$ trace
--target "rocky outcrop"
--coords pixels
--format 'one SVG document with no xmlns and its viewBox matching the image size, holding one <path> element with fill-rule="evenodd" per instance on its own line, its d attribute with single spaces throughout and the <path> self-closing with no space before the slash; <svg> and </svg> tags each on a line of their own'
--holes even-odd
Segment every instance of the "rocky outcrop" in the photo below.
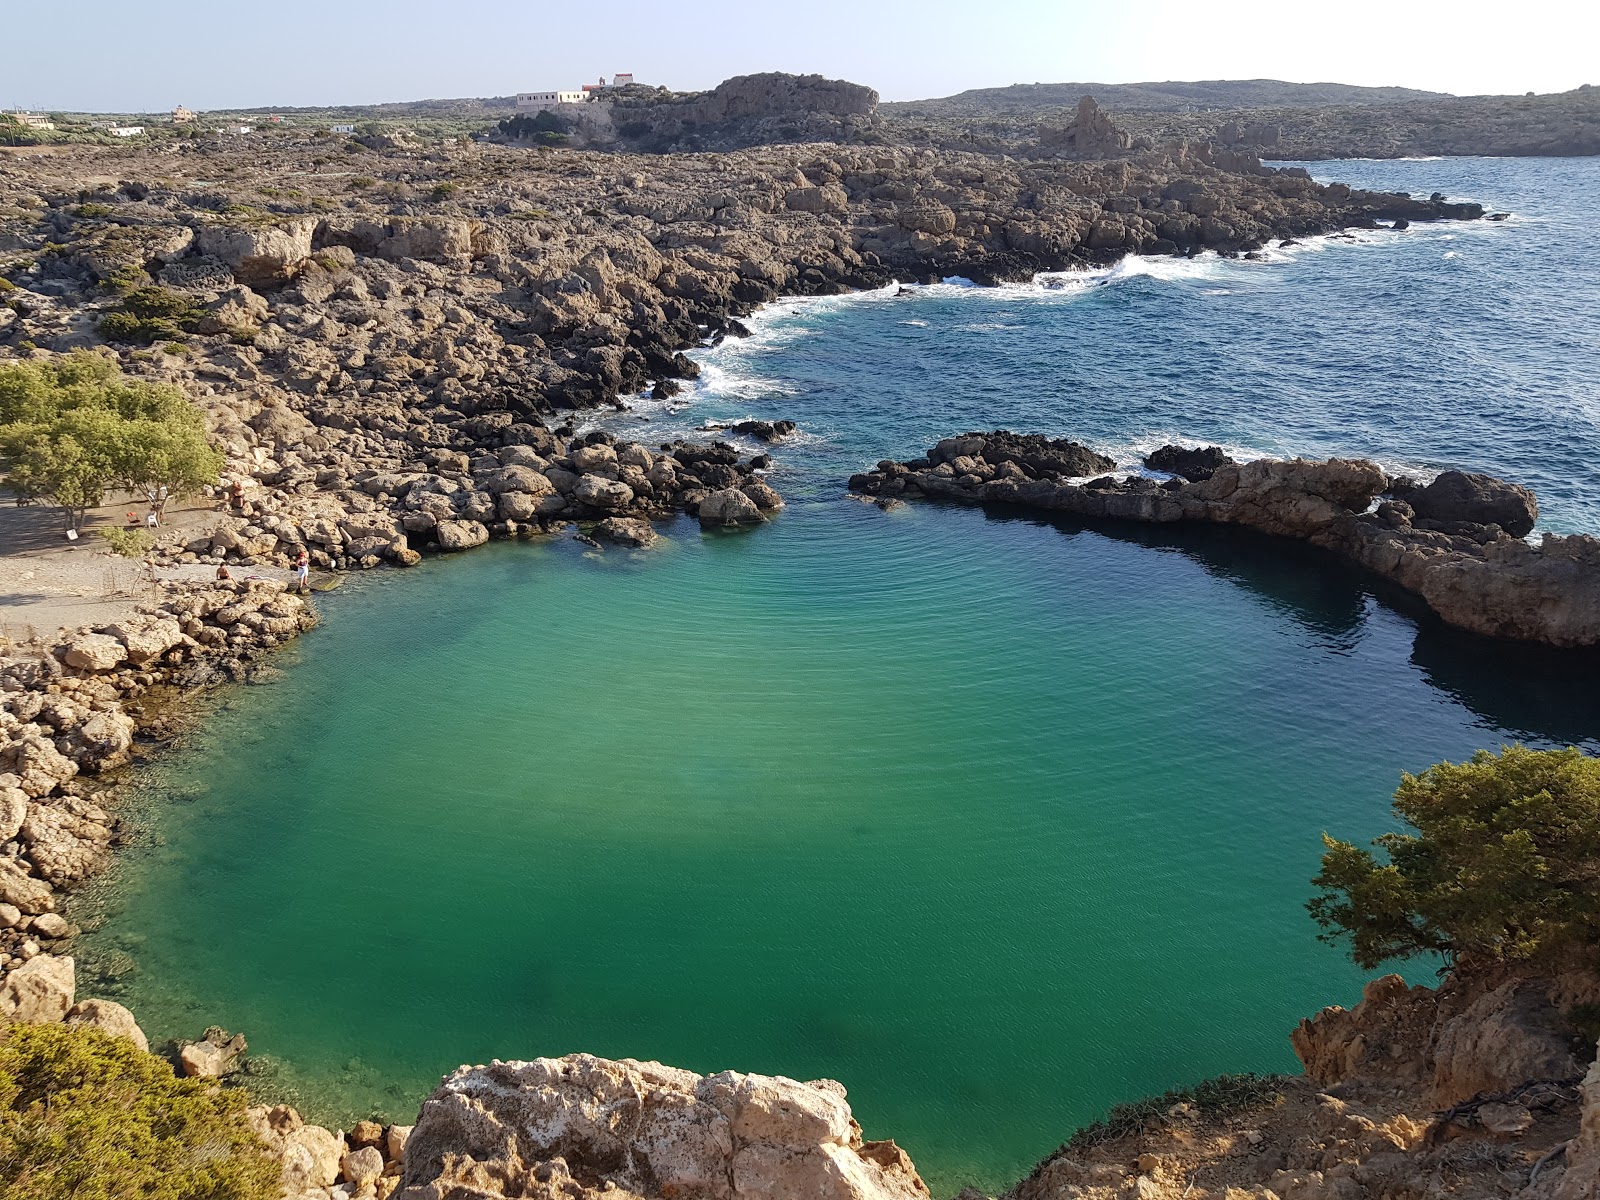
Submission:
<svg viewBox="0 0 1600 1200">
<path fill-rule="evenodd" d="M 876 470 L 851 477 L 850 490 L 873 497 L 930 497 L 972 504 L 1011 504 L 1092 518 L 1161 523 L 1185 521 L 1246 526 L 1268 534 L 1310 542 L 1418 594 L 1446 622 L 1480 634 L 1571 647 L 1600 645 L 1600 538 L 1546 534 L 1539 544 L 1529 544 L 1490 517 L 1511 520 L 1515 528 L 1529 529 L 1538 509 L 1531 491 L 1487 477 L 1462 475 L 1422 490 L 1404 480 L 1398 487 L 1406 495 L 1428 494 L 1433 510 L 1463 517 L 1458 520 L 1424 520 L 1407 501 L 1392 498 L 1372 509 L 1373 503 L 1396 487 L 1375 464 L 1357 460 L 1262 460 L 1221 466 L 1202 482 L 1106 477 L 1074 483 L 1087 460 L 1050 464 L 994 434 L 942 440 L 926 457 L 902 463 L 882 461 Z"/>
<path fill-rule="evenodd" d="M 1192 448 L 1175 445 L 1164 445 L 1145 457 L 1144 464 L 1150 470 L 1180 476 L 1191 482 L 1200 482 L 1210 478 L 1222 467 L 1238 465 L 1221 447 Z"/>
<path fill-rule="evenodd" d="M 855 141 L 874 129 L 879 94 L 870 87 L 815 75 L 766 73 L 733 77 L 707 92 L 676 95 L 642 88 L 624 90 L 618 97 L 599 100 L 609 109 L 610 123 L 623 143 L 650 151 L 731 150 L 771 143 Z"/>
<path fill-rule="evenodd" d="M 839 1084 L 725 1072 L 707 1077 L 654 1063 L 607 1060 L 580 1055 L 457 1069 L 424 1104 L 406 1146 L 403 1186 L 396 1196 L 405 1200 L 455 1200 L 467 1197 L 589 1197 L 609 1193 L 654 1199 L 689 1196 L 712 1200 L 788 1197 L 842 1200 L 924 1200 L 929 1193 L 910 1161 L 892 1142 L 864 1142 Z"/>
<path fill-rule="evenodd" d="M 1091 96 L 1085 95 L 1080 99 L 1074 119 L 1063 127 L 1042 126 L 1039 136 L 1040 144 L 1048 148 L 1080 159 L 1102 159 L 1119 157 L 1134 148 L 1134 137 L 1116 125 Z"/>
</svg>

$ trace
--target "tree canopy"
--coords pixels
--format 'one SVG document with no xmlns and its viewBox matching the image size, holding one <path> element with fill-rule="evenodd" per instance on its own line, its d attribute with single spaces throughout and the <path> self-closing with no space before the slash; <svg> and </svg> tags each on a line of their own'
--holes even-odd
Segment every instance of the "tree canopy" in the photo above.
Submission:
<svg viewBox="0 0 1600 1200">
<path fill-rule="evenodd" d="M 108 490 L 120 487 L 143 494 L 160 513 L 168 500 L 217 481 L 224 457 L 209 445 L 201 413 L 174 387 L 126 378 L 113 360 L 86 351 L 47 360 L 0 364 L 0 461 L 7 485 L 22 496 L 47 500 L 65 509 L 71 529 L 80 529 L 87 510 L 101 505 Z"/>
<path fill-rule="evenodd" d="M 1437 952 L 1450 961 L 1505 961 L 1561 952 L 1593 955 L 1600 951 L 1600 761 L 1575 748 L 1542 752 L 1514 745 L 1497 754 L 1480 750 L 1467 763 L 1440 763 L 1417 775 L 1404 775 L 1394 798 L 1393 810 L 1417 832 L 1388 833 L 1375 840 L 1387 861 L 1360 847 L 1325 836 L 1322 868 L 1313 883 L 1324 890 L 1308 904 L 1313 917 L 1323 928 L 1322 941 L 1347 942 L 1356 964 L 1369 970 L 1390 959 Z"/>
</svg>

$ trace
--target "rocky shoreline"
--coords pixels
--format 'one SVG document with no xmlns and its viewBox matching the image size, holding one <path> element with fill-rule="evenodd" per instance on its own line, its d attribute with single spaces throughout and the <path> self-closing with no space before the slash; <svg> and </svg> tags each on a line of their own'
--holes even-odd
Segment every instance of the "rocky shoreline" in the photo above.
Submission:
<svg viewBox="0 0 1600 1200">
<path fill-rule="evenodd" d="M 1600 646 L 1600 537 L 1545 534 L 1539 545 L 1526 541 L 1538 517 L 1537 500 L 1528 489 L 1483 475 L 1449 471 L 1425 487 L 1362 460 L 1259 460 L 1237 464 L 1217 448 L 1162 447 L 1144 461 L 1148 469 L 1171 474 L 1168 479 L 1108 475 L 1116 462 L 1070 441 L 998 431 L 945 438 L 921 457 L 904 462 L 886 461 L 848 480 L 851 492 L 885 500 L 932 498 L 966 504 L 1008 505 L 1100 519 L 1154 523 L 1190 522 L 1240 526 L 1318 546 L 1421 597 L 1447 623 L 1480 634 L 1567 647 Z"/>
</svg>

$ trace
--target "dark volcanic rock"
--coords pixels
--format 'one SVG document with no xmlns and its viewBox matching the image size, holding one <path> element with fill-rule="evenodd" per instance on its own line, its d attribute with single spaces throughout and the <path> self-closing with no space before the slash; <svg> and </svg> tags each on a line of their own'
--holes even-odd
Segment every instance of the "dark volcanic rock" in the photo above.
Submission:
<svg viewBox="0 0 1600 1200">
<path fill-rule="evenodd" d="M 1424 488 L 1397 484 L 1393 492 L 1394 498 L 1410 505 L 1417 517 L 1428 521 L 1446 523 L 1496 524 L 1515 537 L 1524 537 L 1533 531 L 1538 515 L 1537 499 L 1529 489 L 1485 475 L 1448 470 Z"/>
<path fill-rule="evenodd" d="M 1166 444 L 1144 458 L 1144 465 L 1149 469 L 1180 476 L 1192 482 L 1199 482 L 1210 478 L 1223 466 L 1234 465 L 1234 461 L 1220 447 L 1214 446 L 1198 449 Z"/>
</svg>

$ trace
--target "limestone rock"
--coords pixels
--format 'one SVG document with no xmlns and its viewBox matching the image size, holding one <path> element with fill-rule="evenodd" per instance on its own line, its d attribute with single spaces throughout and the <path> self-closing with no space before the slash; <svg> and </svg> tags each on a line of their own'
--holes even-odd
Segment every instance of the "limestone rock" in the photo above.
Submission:
<svg viewBox="0 0 1600 1200">
<path fill-rule="evenodd" d="M 67 937 L 71 932 L 71 927 L 66 920 L 57 913 L 52 912 L 38 915 L 32 919 L 29 928 L 31 932 L 44 939 L 57 940 Z"/>
<path fill-rule="evenodd" d="M 98 672 L 114 669 L 127 658 L 127 649 L 116 637 L 106 634 L 83 634 L 70 641 L 64 655 L 64 660 L 68 666 L 81 670 Z"/>
<path fill-rule="evenodd" d="M 653 528 L 648 520 L 636 518 L 610 517 L 598 523 L 594 530 L 595 535 L 618 544 L 641 548 L 653 545 L 657 538 Z"/>
<path fill-rule="evenodd" d="M 196 247 L 200 254 L 216 258 L 226 265 L 240 282 L 250 286 L 284 282 L 312 253 L 312 234 L 317 224 L 314 218 L 290 219 L 283 224 L 249 229 L 212 226 L 202 228 L 197 234 Z"/>
<path fill-rule="evenodd" d="M 1591 1200 L 1600 1195 L 1600 1058 L 1589 1068 L 1582 1085 L 1582 1110 L 1579 1131 L 1568 1147 L 1565 1172 L 1557 1188 L 1555 1200 Z"/>
<path fill-rule="evenodd" d="M 557 1169 L 585 1182 L 595 1195 L 612 1188 L 649 1199 L 689 1195 L 710 1200 L 815 1196 L 818 1200 L 926 1200 L 927 1189 L 904 1155 L 882 1153 L 883 1142 L 863 1145 L 840 1086 L 726 1072 L 706 1077 L 657 1064 L 574 1056 L 460 1068 L 425 1102 L 406 1147 L 401 1198 L 416 1200 L 468 1194 L 486 1198 L 520 1195 L 521 1180 Z"/>
<path fill-rule="evenodd" d="M 131 1011 L 122 1005 L 108 1000 L 89 999 L 77 1002 L 66 1014 L 65 1020 L 68 1025 L 82 1024 L 96 1027 L 111 1035 L 129 1038 L 142 1050 L 149 1051 L 148 1040 Z"/>
<path fill-rule="evenodd" d="M 204 1038 L 199 1041 L 180 1043 L 179 1050 L 180 1067 L 184 1075 L 191 1078 L 219 1078 L 231 1071 L 236 1061 L 249 1047 L 243 1034 L 229 1035 L 219 1028 L 214 1027 L 207 1030 Z"/>
<path fill-rule="evenodd" d="M 1558 1008 L 1553 1004 L 1545 984 L 1537 980 L 1513 980 L 1480 997 L 1458 1015 L 1445 1022 L 1435 1032 L 1432 1102 L 1441 1109 L 1483 1092 L 1501 1092 L 1532 1080 L 1573 1078 L 1583 1073 Z"/>
<path fill-rule="evenodd" d="M 45 1023 L 62 1021 L 73 1006 L 75 987 L 75 964 L 71 957 L 47 955 L 38 955 L 14 969 L 0 981 L 0 1017 L 20 1022 Z"/>
<path fill-rule="evenodd" d="M 458 551 L 482 545 L 488 540 L 488 530 L 482 523 L 472 520 L 448 520 L 437 523 L 436 534 L 440 548 L 447 551 Z"/>
<path fill-rule="evenodd" d="M 125 764 L 130 760 L 136 726 L 134 720 L 119 710 L 92 713 L 82 724 L 75 727 L 67 737 L 71 755 L 82 769 L 94 772 L 106 771 Z"/>
<path fill-rule="evenodd" d="M 181 628 L 176 621 L 168 619 L 144 622 L 130 621 L 106 627 L 102 632 L 119 640 L 125 646 L 127 661 L 134 666 L 140 666 L 158 657 L 182 643 L 183 637 Z"/>
<path fill-rule="evenodd" d="M 740 485 L 740 490 L 754 502 L 759 509 L 773 511 L 781 509 L 785 506 L 782 497 L 775 489 L 761 479 L 751 479 Z"/>
<path fill-rule="evenodd" d="M 624 508 L 634 501 L 634 491 L 626 484 L 593 474 L 581 476 L 572 492 L 574 499 L 591 507 L 612 510 Z"/>
<path fill-rule="evenodd" d="M 1369 982 L 1363 989 L 1362 1000 L 1351 1011 L 1335 1005 L 1324 1009 L 1316 1017 L 1304 1019 L 1290 1035 L 1290 1042 L 1310 1078 L 1325 1087 L 1356 1079 L 1377 1077 L 1421 1083 L 1429 1072 L 1428 1045 L 1437 1009 L 1437 993 L 1425 987 L 1408 988 L 1402 976 L 1391 974 Z"/>
<path fill-rule="evenodd" d="M 27 812 L 28 804 L 28 795 L 19 787 L 0 787 L 0 843 L 12 840 L 21 828 Z"/>
<path fill-rule="evenodd" d="M 306 1124 L 295 1109 L 287 1106 L 266 1107 L 258 1106 L 248 1110 L 249 1123 L 281 1164 L 285 1196 L 296 1196 L 308 1190 L 332 1187 L 339 1175 L 346 1148 L 342 1139 L 323 1127 Z"/>
<path fill-rule="evenodd" d="M 0 858 L 0 902 L 13 906 L 24 914 L 38 914 L 54 910 L 54 899 L 48 884 L 27 874 L 15 860 Z"/>
<path fill-rule="evenodd" d="M 1198 449 L 1169 444 L 1161 447 L 1144 458 L 1144 464 L 1148 469 L 1176 475 L 1193 482 L 1199 482 L 1211 478 L 1221 467 L 1237 465 L 1220 447 L 1214 446 Z"/>
<path fill-rule="evenodd" d="M 383 1172 L 384 1160 L 380 1151 L 374 1145 L 348 1151 L 342 1158 L 341 1171 L 345 1182 L 359 1189 L 374 1184 Z"/>
<path fill-rule="evenodd" d="M 709 493 L 699 503 L 698 518 L 703 527 L 723 527 L 761 522 L 763 518 L 755 502 L 744 492 L 736 488 L 728 488 Z"/>
</svg>

